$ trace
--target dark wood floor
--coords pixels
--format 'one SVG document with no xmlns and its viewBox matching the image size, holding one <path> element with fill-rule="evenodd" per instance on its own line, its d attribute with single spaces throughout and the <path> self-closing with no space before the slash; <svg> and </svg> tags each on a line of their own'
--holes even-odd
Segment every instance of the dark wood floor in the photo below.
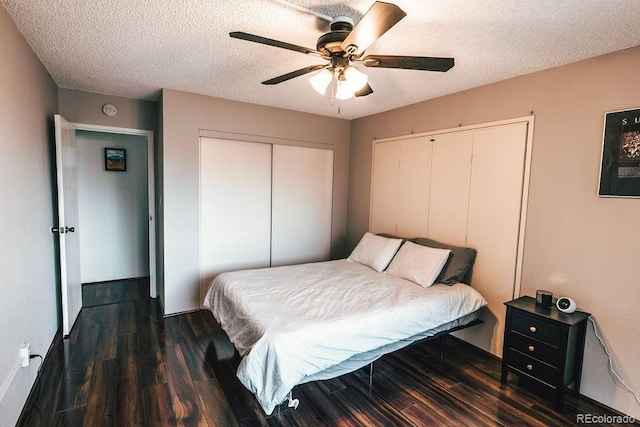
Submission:
<svg viewBox="0 0 640 427">
<path fill-rule="evenodd" d="M 445 360 L 440 364 L 438 343 L 434 341 L 414 346 L 383 357 L 375 365 L 375 373 L 371 381 L 364 369 L 335 379 L 296 386 L 293 396 L 301 401 L 297 410 L 279 409 L 273 416 L 265 416 L 252 395 L 236 380 L 235 371 L 239 360 L 227 338 L 209 312 L 201 311 L 164 318 L 157 301 L 148 297 L 147 284 L 143 279 L 85 286 L 84 306 L 69 338 L 55 340 L 17 425 L 103 426 L 165 425 L 206 426 L 430 426 L 434 425 L 453 426 L 538 426 L 573 425 L 577 414 L 617 414 L 585 398 L 567 395 L 565 414 L 556 413 L 551 402 L 528 391 L 511 375 L 507 387 L 500 387 L 500 364 L 497 359 L 454 338 L 447 338 Z"/>
<path fill-rule="evenodd" d="M 108 304 L 114 304 L 135 301 L 146 298 L 149 294 L 149 282 L 148 278 L 131 279 L 117 280 L 107 282 L 87 283 L 82 285 L 82 299 L 84 308 Z"/>
</svg>

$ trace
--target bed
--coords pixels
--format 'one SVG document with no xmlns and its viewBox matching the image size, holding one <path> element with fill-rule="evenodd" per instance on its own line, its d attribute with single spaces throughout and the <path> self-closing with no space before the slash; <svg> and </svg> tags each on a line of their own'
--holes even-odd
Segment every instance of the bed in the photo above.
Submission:
<svg viewBox="0 0 640 427">
<path fill-rule="evenodd" d="M 286 400 L 294 386 L 310 381 L 330 379 L 368 365 L 383 355 L 452 328 L 458 328 L 475 320 L 479 309 L 487 304 L 484 298 L 469 285 L 458 282 L 469 271 L 458 269 L 456 277 L 445 277 L 452 264 L 452 249 L 439 248 L 435 262 L 432 251 L 425 257 L 425 248 L 433 248 L 400 239 L 378 236 L 367 233 L 348 259 L 289 266 L 238 271 L 219 274 L 211 283 L 202 305 L 211 311 L 242 357 L 236 373 L 242 384 L 254 394 L 266 414 L 271 414 L 277 405 Z"/>
</svg>

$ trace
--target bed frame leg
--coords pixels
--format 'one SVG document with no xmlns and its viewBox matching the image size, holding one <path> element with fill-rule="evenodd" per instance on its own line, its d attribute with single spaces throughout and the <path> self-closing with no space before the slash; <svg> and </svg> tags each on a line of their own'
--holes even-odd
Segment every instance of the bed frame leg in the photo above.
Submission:
<svg viewBox="0 0 640 427">
<path fill-rule="evenodd" d="M 447 335 L 448 334 L 443 334 L 441 337 L 441 343 L 440 360 L 440 364 L 442 367 L 444 357 L 445 349 L 445 339 Z"/>
<path fill-rule="evenodd" d="M 297 408 L 299 404 L 299 400 L 297 399 L 293 399 L 292 392 L 293 391 L 290 391 L 286 399 L 284 399 L 288 401 L 288 407 L 290 408 L 297 409 Z"/>
<path fill-rule="evenodd" d="M 370 396 L 372 394 L 373 386 L 373 380 L 374 366 L 374 362 L 371 362 L 369 365 L 369 372 L 368 376 L 369 382 L 369 392 Z"/>
</svg>

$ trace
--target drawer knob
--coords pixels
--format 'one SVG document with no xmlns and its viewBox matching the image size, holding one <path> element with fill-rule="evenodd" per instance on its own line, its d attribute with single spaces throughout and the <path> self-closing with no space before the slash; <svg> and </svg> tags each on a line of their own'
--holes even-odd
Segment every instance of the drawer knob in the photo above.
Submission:
<svg viewBox="0 0 640 427">
<path fill-rule="evenodd" d="M 530 332 L 535 333 L 537 329 L 535 326 L 532 326 L 529 328 Z"/>
<path fill-rule="evenodd" d="M 531 352 L 535 351 L 535 347 L 533 346 L 528 346 L 528 350 Z"/>
<path fill-rule="evenodd" d="M 528 371 L 532 371 L 533 369 L 533 365 L 529 364 L 528 365 L 527 363 L 526 368 Z"/>
</svg>

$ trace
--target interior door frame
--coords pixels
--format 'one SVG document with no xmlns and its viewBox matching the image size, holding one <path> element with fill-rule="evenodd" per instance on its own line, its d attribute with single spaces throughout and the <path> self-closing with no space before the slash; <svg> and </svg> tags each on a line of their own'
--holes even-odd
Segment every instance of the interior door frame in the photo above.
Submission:
<svg viewBox="0 0 640 427">
<path fill-rule="evenodd" d="M 76 131 L 84 131 L 126 135 L 141 136 L 145 137 L 147 141 L 147 154 L 148 186 L 148 210 L 149 214 L 148 227 L 148 239 L 150 286 L 150 297 L 154 298 L 157 297 L 157 252 L 155 222 L 156 224 L 155 201 L 155 152 L 154 131 L 136 129 L 79 123 L 69 123 L 74 126 Z"/>
</svg>

